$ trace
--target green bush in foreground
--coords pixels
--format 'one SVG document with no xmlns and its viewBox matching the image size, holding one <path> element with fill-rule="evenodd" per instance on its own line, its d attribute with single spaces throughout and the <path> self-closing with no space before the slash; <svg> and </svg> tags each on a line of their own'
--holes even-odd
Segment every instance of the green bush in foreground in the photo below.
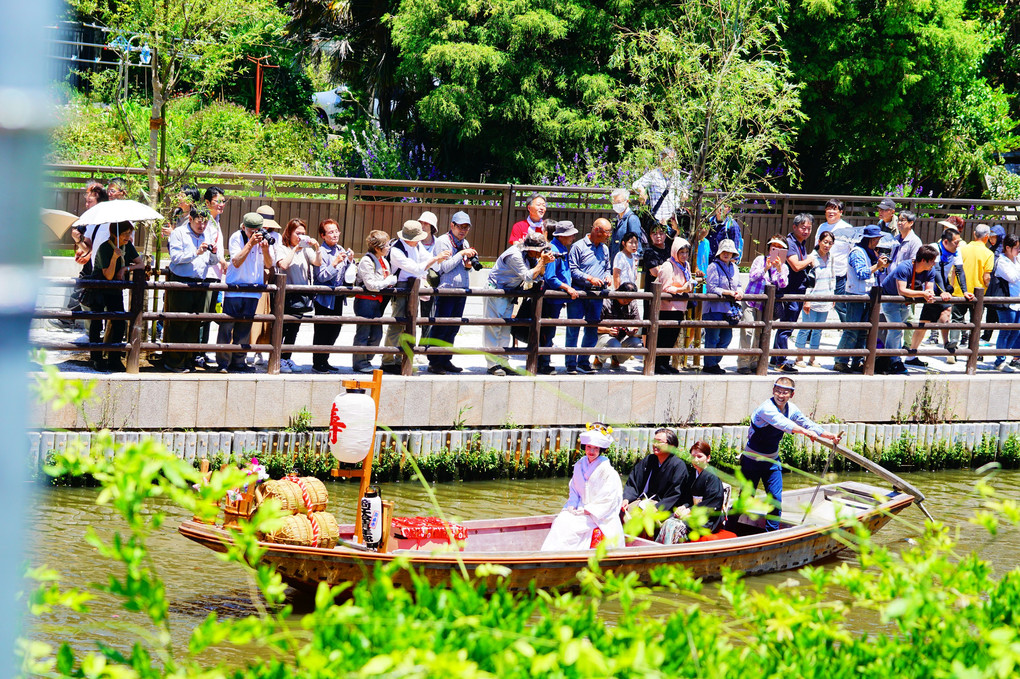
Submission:
<svg viewBox="0 0 1020 679">
<path fill-rule="evenodd" d="M 449 585 L 431 586 L 418 577 L 411 592 L 395 589 L 386 569 L 352 587 L 318 588 L 314 610 L 294 625 L 279 576 L 262 564 L 249 573 L 271 607 L 262 614 L 220 621 L 213 613 L 194 628 L 186 654 L 171 648 L 166 591 L 145 548 L 147 538 L 169 529 L 162 515 L 145 507 L 151 497 L 167 497 L 208 521 L 215 517 L 214 499 L 245 481 L 242 472 L 229 468 L 192 490 L 200 474 L 149 440 L 128 446 L 112 459 L 70 453 L 58 459 L 52 474 L 91 474 L 104 487 L 96 502 L 114 507 L 124 520 L 124 530 L 105 540 L 90 531 L 88 541 L 118 565 L 109 581 L 78 590 L 60 588 L 52 571 L 39 567 L 32 572 L 41 585 L 28 600 L 34 615 L 62 605 L 86 615 L 93 591 L 119 597 L 125 610 L 143 615 L 147 621 L 117 648 L 98 644 L 95 651 L 81 654 L 34 639 L 21 643 L 21 676 L 72 677 L 231 677 L 236 679 L 369 677 L 785 677 L 864 678 L 1011 677 L 1020 670 L 1020 569 L 996 577 L 988 563 L 958 550 L 946 525 L 929 522 L 912 545 L 899 553 L 873 543 L 859 526 L 842 536 L 857 553 L 857 565 L 800 569 L 781 586 L 751 592 L 736 573 L 724 572 L 721 586 L 708 591 L 682 567 L 657 568 L 648 587 L 632 576 L 600 571 L 596 556 L 578 576 L 579 593 L 485 591 L 484 584 L 455 577 Z M 972 519 L 994 538 L 1004 527 L 1020 525 L 1020 510 L 1015 500 L 999 498 L 987 480 L 977 485 L 983 506 Z M 241 563 L 257 561 L 256 528 L 274 520 L 272 507 L 265 507 L 239 531 L 225 558 Z M 195 658 L 205 649 L 222 644 L 249 645 L 253 660 L 243 668 L 209 667 Z M 875 619 L 871 633 L 861 635 L 847 620 Z M 611 623 L 602 612 L 608 603 L 615 610 Z"/>
</svg>

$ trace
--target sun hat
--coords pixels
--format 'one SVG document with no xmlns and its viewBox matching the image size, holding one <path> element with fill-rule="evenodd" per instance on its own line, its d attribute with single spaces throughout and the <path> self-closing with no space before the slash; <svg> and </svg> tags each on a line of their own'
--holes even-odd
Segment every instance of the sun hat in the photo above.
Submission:
<svg viewBox="0 0 1020 679">
<path fill-rule="evenodd" d="M 788 242 L 784 239 L 777 237 L 773 237 L 768 241 L 768 246 L 774 246 L 785 249 L 788 249 Z"/>
<path fill-rule="evenodd" d="M 433 212 L 429 211 L 425 211 L 419 216 L 418 221 L 429 224 L 434 230 L 437 228 L 438 222 L 437 216 Z"/>
<path fill-rule="evenodd" d="M 281 227 L 279 223 L 275 221 L 275 209 L 268 205 L 262 205 L 257 208 L 256 213 L 260 215 L 263 219 L 263 226 L 266 228 L 279 230 Z"/>
<path fill-rule="evenodd" d="M 405 221 L 401 230 L 398 235 L 400 239 L 409 242 L 419 241 L 425 237 L 425 234 L 420 222 L 416 220 L 409 220 Z"/>
<path fill-rule="evenodd" d="M 882 230 L 876 225 L 869 225 L 865 227 L 861 237 L 862 239 L 881 238 L 884 234 Z"/>
<path fill-rule="evenodd" d="M 716 254 L 717 257 L 723 253 L 728 252 L 736 255 L 740 254 L 735 245 L 733 239 L 723 239 L 719 244 Z"/>
<path fill-rule="evenodd" d="M 579 234 L 579 231 L 570 220 L 557 221 L 553 235 L 555 237 L 559 237 L 561 236 L 566 237 Z"/>
</svg>

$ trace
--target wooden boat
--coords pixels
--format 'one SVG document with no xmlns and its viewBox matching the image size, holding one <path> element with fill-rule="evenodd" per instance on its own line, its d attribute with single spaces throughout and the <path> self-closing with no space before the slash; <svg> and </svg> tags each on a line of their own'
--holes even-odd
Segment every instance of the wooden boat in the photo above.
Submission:
<svg viewBox="0 0 1020 679">
<path fill-rule="evenodd" d="M 782 519 L 784 528 L 773 532 L 764 532 L 764 518 L 742 516 L 727 525 L 738 535 L 732 538 L 665 546 L 642 538 L 630 538 L 625 547 L 607 551 L 600 567 L 620 573 L 635 573 L 644 580 L 652 569 L 663 564 L 680 564 L 692 570 L 697 577 L 716 579 L 724 566 L 753 575 L 796 568 L 831 557 L 847 546 L 846 524 L 857 519 L 873 533 L 918 499 L 913 495 L 856 482 L 845 482 L 784 492 Z M 354 525 L 340 526 L 342 543 L 331 549 L 264 543 L 263 561 L 273 564 L 286 582 L 297 589 L 312 590 L 322 581 L 334 585 L 370 577 L 375 566 L 402 557 L 433 582 L 443 581 L 459 570 L 473 574 L 486 563 L 498 568 L 487 570 L 505 572 L 513 588 L 527 588 L 531 582 L 542 588 L 566 588 L 577 584 L 576 573 L 587 565 L 593 551 L 539 552 L 539 548 L 555 516 L 551 515 L 461 522 L 468 532 L 460 552 L 445 545 L 425 544 L 398 538 L 387 553 L 368 551 L 351 541 L 355 536 Z M 178 529 L 184 537 L 220 552 L 231 539 L 230 528 L 186 520 Z M 396 583 L 408 586 L 411 580 L 406 570 L 394 575 Z"/>
</svg>

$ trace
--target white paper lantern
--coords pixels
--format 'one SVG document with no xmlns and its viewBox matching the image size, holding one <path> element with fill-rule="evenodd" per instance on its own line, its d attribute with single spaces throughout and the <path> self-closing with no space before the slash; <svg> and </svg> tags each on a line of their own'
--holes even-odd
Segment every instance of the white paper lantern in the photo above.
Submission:
<svg viewBox="0 0 1020 679">
<path fill-rule="evenodd" d="M 372 397 L 363 393 L 345 393 L 337 396 L 332 405 L 328 433 L 328 438 L 332 455 L 341 463 L 354 463 L 362 461 L 368 454 L 373 444 L 373 436 L 375 425 L 376 406 Z"/>
</svg>

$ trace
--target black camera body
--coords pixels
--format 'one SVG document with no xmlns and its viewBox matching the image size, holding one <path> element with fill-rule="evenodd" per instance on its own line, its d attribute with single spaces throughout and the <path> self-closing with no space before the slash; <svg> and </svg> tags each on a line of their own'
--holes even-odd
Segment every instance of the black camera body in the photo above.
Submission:
<svg viewBox="0 0 1020 679">
<path fill-rule="evenodd" d="M 271 244 L 275 243 L 275 238 L 271 231 L 263 227 L 262 227 L 255 231 L 253 235 L 257 234 L 261 235 L 262 239 L 267 242 Z"/>
<path fill-rule="evenodd" d="M 483 266 L 476 254 L 467 259 L 467 263 L 473 270 L 478 271 L 483 269 Z"/>
</svg>

